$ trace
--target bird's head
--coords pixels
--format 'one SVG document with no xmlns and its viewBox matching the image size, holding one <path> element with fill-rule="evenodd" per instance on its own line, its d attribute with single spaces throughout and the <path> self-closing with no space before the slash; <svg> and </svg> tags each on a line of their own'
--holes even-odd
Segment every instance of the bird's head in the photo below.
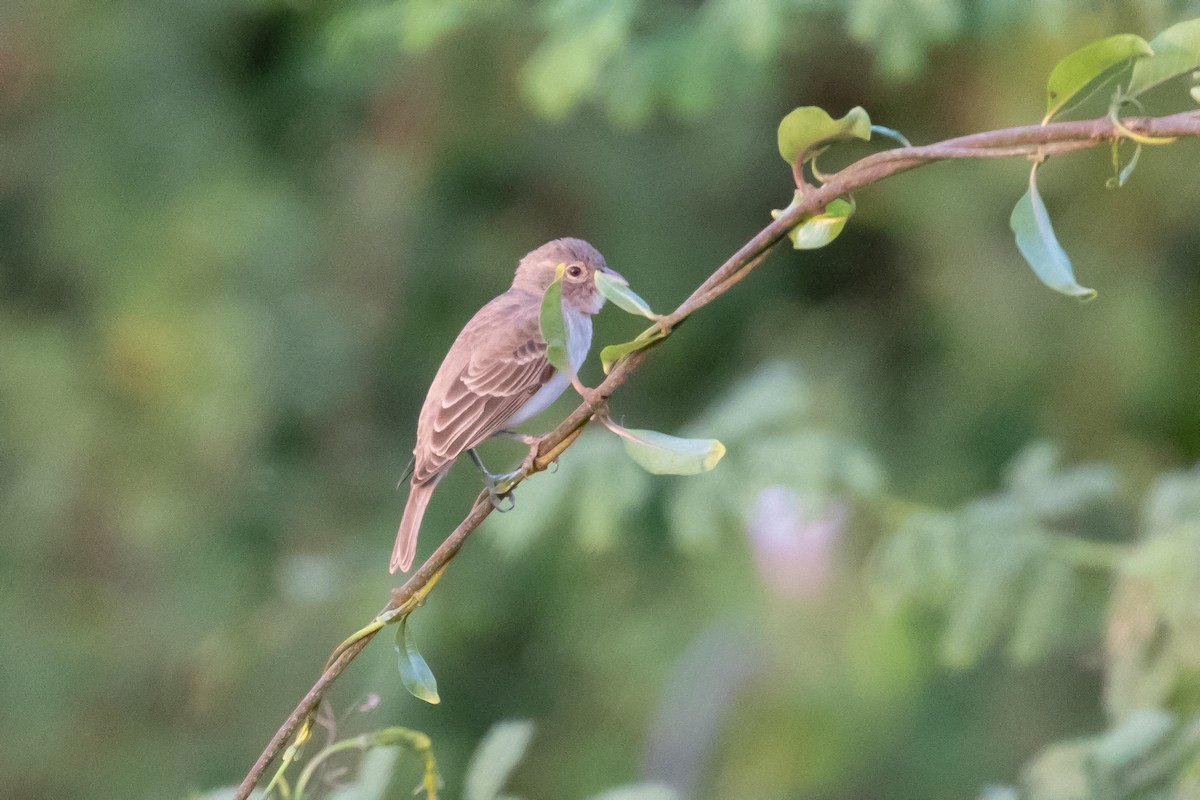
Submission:
<svg viewBox="0 0 1200 800">
<path fill-rule="evenodd" d="M 590 315 L 599 312 L 605 301 L 595 285 L 595 274 L 601 271 L 624 281 L 623 277 L 607 266 L 603 257 L 593 246 L 582 240 L 574 238 L 561 238 L 549 242 L 534 250 L 521 259 L 514 278 L 513 287 L 541 296 L 556 278 L 558 265 L 564 265 L 562 276 L 562 294 L 564 306 L 573 310 Z"/>
</svg>

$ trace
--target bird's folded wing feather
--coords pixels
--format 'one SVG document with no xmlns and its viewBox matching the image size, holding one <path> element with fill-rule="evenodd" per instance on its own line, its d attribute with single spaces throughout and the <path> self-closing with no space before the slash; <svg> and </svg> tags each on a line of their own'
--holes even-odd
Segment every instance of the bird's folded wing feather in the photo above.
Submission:
<svg viewBox="0 0 1200 800">
<path fill-rule="evenodd" d="M 556 372 L 546 358 L 546 344 L 540 333 L 538 318 L 540 302 L 528 294 L 511 291 L 486 304 L 468 323 L 448 353 L 432 385 L 419 418 L 414 482 L 420 483 L 432 477 L 463 452 L 474 447 L 499 430 Z"/>
</svg>

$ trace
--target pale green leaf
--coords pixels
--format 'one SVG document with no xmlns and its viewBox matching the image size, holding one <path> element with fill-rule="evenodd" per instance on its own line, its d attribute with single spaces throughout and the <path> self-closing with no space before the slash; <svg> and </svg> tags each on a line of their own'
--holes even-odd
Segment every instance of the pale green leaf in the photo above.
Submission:
<svg viewBox="0 0 1200 800">
<path fill-rule="evenodd" d="M 871 124 L 868 113 L 860 106 L 853 107 L 844 117 L 835 120 L 821 108 L 814 106 L 804 106 L 791 111 L 780 123 L 778 131 L 778 147 L 783 159 L 794 166 L 800 159 L 807 159 L 815 146 L 821 143 L 837 139 L 854 138 L 870 140 Z"/>
<path fill-rule="evenodd" d="M 1093 749 L 1093 757 L 1099 765 L 1109 770 L 1116 770 L 1131 765 L 1154 751 L 1175 726 L 1175 718 L 1162 710 L 1140 709 L 1130 713 L 1114 728 L 1101 737 Z"/>
<path fill-rule="evenodd" d="M 842 231 L 847 221 L 854 211 L 854 204 L 841 199 L 834 199 L 822 213 L 806 219 L 788 232 L 795 249 L 800 250 L 818 249 L 832 242 Z M 771 211 L 772 217 L 777 218 L 788 209 Z M 800 201 L 799 192 L 792 205 Z"/>
<path fill-rule="evenodd" d="M 1200 68 L 1200 18 L 1178 23 L 1162 32 L 1149 43 L 1154 55 L 1135 62 L 1127 94 L 1131 96 L 1137 96 L 1166 81 L 1190 71 Z"/>
<path fill-rule="evenodd" d="M 1132 34 L 1119 34 L 1089 44 L 1065 57 L 1056 65 L 1049 78 L 1047 90 L 1047 112 L 1043 121 L 1047 121 L 1078 93 L 1093 81 L 1112 68 L 1129 60 L 1150 55 L 1154 52 L 1148 43 L 1140 37 Z"/>
<path fill-rule="evenodd" d="M 1016 665 L 1030 665 L 1053 651 L 1069 626 L 1069 611 L 1079 591 L 1079 580 L 1073 565 L 1058 559 L 1031 562 L 1029 581 L 1019 600 L 1020 606 L 1008 647 L 1009 656 Z"/>
<path fill-rule="evenodd" d="M 870 125 L 870 131 L 874 134 L 881 135 L 896 141 L 904 147 L 912 147 L 911 142 L 901 133 L 892 128 L 876 124 Z"/>
<path fill-rule="evenodd" d="M 627 452 L 635 462 L 652 474 L 691 475 L 707 472 L 715 467 L 725 453 L 725 448 L 719 441 L 711 439 L 685 439 L 649 430 L 622 429 L 622 440 Z"/>
<path fill-rule="evenodd" d="M 676 800 L 680 797 L 678 791 L 672 787 L 667 785 L 654 783 L 643 783 L 641 784 L 632 784 L 613 788 L 594 796 L 589 800 Z"/>
<path fill-rule="evenodd" d="M 388 787 L 401 751 L 398 747 L 373 747 L 364 754 L 358 768 L 356 779 L 351 783 L 342 785 L 328 795 L 329 800 L 386 800 Z"/>
<path fill-rule="evenodd" d="M 539 325 L 541 334 L 547 345 L 547 360 L 557 369 L 564 372 L 571 372 L 566 341 L 566 328 L 562 306 L 562 276 L 565 265 L 559 263 L 555 280 L 547 288 L 542 299 L 539 315 Z"/>
<path fill-rule="evenodd" d="M 643 316 L 653 320 L 659 317 L 651 309 L 647 303 L 631 289 L 625 279 L 604 271 L 597 271 L 594 276 L 594 281 L 600 294 L 628 313 Z"/>
<path fill-rule="evenodd" d="M 1096 297 L 1096 292 L 1077 283 L 1069 257 L 1059 244 L 1051 226 L 1048 214 L 1036 188 L 1036 164 L 1030 173 L 1029 188 L 1016 205 L 1010 217 L 1010 226 L 1015 235 L 1018 248 L 1037 276 L 1045 285 L 1061 293 L 1086 300 Z"/>
<path fill-rule="evenodd" d="M 440 703 L 436 682 L 432 672 L 418 650 L 410 630 L 407 625 L 408 620 L 406 616 L 398 625 L 395 648 L 398 654 L 398 666 L 403 685 L 413 696 L 432 704 Z"/>
<path fill-rule="evenodd" d="M 512 772 L 522 759 L 533 737 L 534 727 L 532 722 L 525 720 L 513 720 L 498 723 L 489 730 L 471 757 L 464 779 L 464 800 L 496 800 Z"/>
<path fill-rule="evenodd" d="M 661 339 L 665 336 L 661 328 L 653 328 L 641 334 L 633 340 L 623 343 L 604 347 L 600 353 L 603 370 L 607 375 L 614 364 L 622 358 L 630 354 L 646 347 Z"/>
<path fill-rule="evenodd" d="M 1123 187 L 1136 167 L 1142 151 L 1142 143 L 1134 142 L 1135 149 L 1129 161 L 1121 168 L 1119 162 L 1119 149 L 1122 139 L 1113 139 L 1113 153 L 1115 174 L 1106 181 L 1106 188 L 1119 188 Z"/>
<path fill-rule="evenodd" d="M 1194 86 L 1190 89 L 1190 93 L 1193 99 L 1198 103 L 1200 103 L 1200 85 L 1196 85 L 1198 86 Z"/>
</svg>

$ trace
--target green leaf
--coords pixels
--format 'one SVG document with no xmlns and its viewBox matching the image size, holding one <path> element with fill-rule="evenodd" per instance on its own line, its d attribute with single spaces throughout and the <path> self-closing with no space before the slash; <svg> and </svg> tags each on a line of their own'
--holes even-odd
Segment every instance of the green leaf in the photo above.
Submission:
<svg viewBox="0 0 1200 800">
<path fill-rule="evenodd" d="M 680 797 L 678 791 L 672 787 L 664 784 L 652 783 L 643 783 L 641 784 L 631 784 L 612 788 L 590 798 L 590 800 L 676 800 Z"/>
<path fill-rule="evenodd" d="M 435 677 L 418 650 L 411 633 L 407 626 L 408 618 L 404 617 L 398 624 L 395 648 L 399 656 L 398 662 L 399 672 L 404 686 L 414 696 L 431 704 L 440 703 Z"/>
<path fill-rule="evenodd" d="M 1098 764 L 1109 770 L 1116 770 L 1130 765 L 1154 751 L 1175 726 L 1175 718 L 1170 714 L 1160 710 L 1140 709 L 1130 713 L 1114 728 L 1101 737 L 1093 749 L 1093 757 Z"/>
<path fill-rule="evenodd" d="M 1086 300 L 1096 297 L 1096 291 L 1085 287 L 1076 282 L 1070 260 L 1060 245 L 1053 231 L 1047 211 L 1037 191 L 1036 180 L 1037 164 L 1030 172 L 1029 188 L 1016 205 L 1010 217 L 1010 226 L 1015 235 L 1018 248 L 1037 276 L 1045 285 L 1061 293 Z"/>
<path fill-rule="evenodd" d="M 780 153 L 784 160 L 794 166 L 802 159 L 806 160 L 816 145 L 828 141 L 847 138 L 870 139 L 871 125 L 868 113 L 860 106 L 856 106 L 840 119 L 835 120 L 821 108 L 814 106 L 798 107 L 783 118 L 778 129 L 778 144 Z"/>
<path fill-rule="evenodd" d="M 1200 18 L 1178 23 L 1162 32 L 1149 43 L 1154 55 L 1135 62 L 1127 94 L 1133 98 L 1164 82 L 1187 72 L 1200 68 Z"/>
<path fill-rule="evenodd" d="M 1071 99 L 1094 80 L 1110 69 L 1130 59 L 1152 55 L 1154 51 L 1144 39 L 1132 34 L 1119 34 L 1089 44 L 1067 56 L 1056 65 L 1049 78 L 1047 92 L 1047 113 L 1042 123 L 1048 122 Z"/>
<path fill-rule="evenodd" d="M 719 441 L 711 439 L 684 439 L 649 430 L 619 428 L 626 451 L 634 461 L 652 474 L 669 475 L 692 475 L 706 472 L 714 468 L 726 452 L 724 447 Z"/>
<path fill-rule="evenodd" d="M 1198 86 L 1193 86 L 1190 90 L 1190 94 L 1194 100 L 1198 103 L 1200 103 L 1200 85 L 1196 85 Z"/>
<path fill-rule="evenodd" d="M 629 288 L 628 282 L 623 278 L 607 272 L 597 271 L 593 277 L 600 294 L 628 313 L 646 317 L 655 321 L 658 317 L 644 300 Z"/>
<path fill-rule="evenodd" d="M 666 336 L 661 328 L 652 328 L 631 341 L 619 344 L 606 346 L 600 351 L 600 356 L 604 373 L 608 374 L 615 363 L 625 356 L 644 348 Z"/>
<path fill-rule="evenodd" d="M 572 372 L 567 353 L 566 336 L 566 328 L 562 307 L 562 276 L 566 265 L 558 264 L 556 278 L 547 288 L 542 299 L 539 315 L 539 324 L 541 335 L 547 343 L 547 360 L 558 370 L 568 373 Z"/>
<path fill-rule="evenodd" d="M 357 776 L 352 783 L 341 785 L 328 796 L 328 800 L 386 800 L 388 787 L 400 754 L 399 747 L 371 747 L 363 756 L 357 771 Z"/>
<path fill-rule="evenodd" d="M 464 780 L 464 800 L 495 800 L 514 769 L 524 756 L 534 732 L 533 722 L 523 720 L 514 720 L 498 723 L 489 730 L 471 757 Z"/>
<path fill-rule="evenodd" d="M 1009 657 L 1018 665 L 1029 665 L 1041 659 L 1054 650 L 1056 643 L 1062 641 L 1069 630 L 1071 606 L 1080 590 L 1078 577 L 1072 564 L 1062 560 L 1050 559 L 1031 562 L 1028 582 L 1021 594 L 1020 605 L 1008 646 Z"/>
<path fill-rule="evenodd" d="M 1116 173 L 1106 181 L 1106 188 L 1122 188 L 1136 167 L 1142 151 L 1142 143 L 1134 142 L 1135 148 L 1132 156 L 1123 168 L 1119 166 L 1119 148 L 1122 141 L 1119 137 L 1112 142 L 1114 169 Z"/>
<path fill-rule="evenodd" d="M 822 213 L 808 218 L 789 231 L 789 235 L 796 250 L 818 249 L 832 242 L 842 231 L 847 221 L 854 211 L 853 203 L 840 199 L 835 199 L 829 203 Z M 772 218 L 777 218 L 789 209 L 772 210 Z M 790 208 L 801 200 L 800 192 L 797 193 Z"/>
</svg>

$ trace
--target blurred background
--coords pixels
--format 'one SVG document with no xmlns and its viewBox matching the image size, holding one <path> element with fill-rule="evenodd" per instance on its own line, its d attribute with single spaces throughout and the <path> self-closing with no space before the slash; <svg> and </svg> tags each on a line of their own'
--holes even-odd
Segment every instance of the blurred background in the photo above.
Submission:
<svg viewBox="0 0 1200 800">
<path fill-rule="evenodd" d="M 775 147 L 775 125 L 795 105 L 820 104 L 838 117 L 855 104 L 917 143 L 1041 120 L 1047 73 L 1072 48 L 1118 31 L 1152 35 L 1200 12 L 1200 2 L 713 0 L 655 3 L 632 0 L 413 0 L 402 2 L 10 0 L 0 8 L 0 797 L 11 798 L 176 798 L 238 781 L 342 638 L 368 621 L 398 582 L 385 568 L 405 496 L 394 487 L 410 456 L 418 409 L 442 355 L 472 312 L 507 286 L 518 258 L 550 237 L 584 236 L 659 310 L 669 310 L 791 198 L 791 178 Z M 998 796 L 1095 797 L 1092 739 L 1147 708 L 1170 737 L 1200 699 L 1200 439 L 1200 142 L 1148 148 L 1127 187 L 1109 192 L 1107 149 L 1058 158 L 1040 171 L 1042 192 L 1080 281 L 1100 297 L 1083 305 L 1041 287 L 1015 249 L 1007 219 L 1028 178 L 1024 161 L 940 164 L 864 190 L 845 233 L 824 251 L 778 250 L 755 275 L 679 330 L 614 397 L 613 412 L 629 426 L 722 438 L 730 453 L 713 473 L 695 478 L 645 476 L 604 432 L 592 432 L 472 538 L 411 624 L 444 699 L 429 707 L 402 690 L 389 641 L 373 642 L 328 698 L 342 735 L 402 724 L 430 734 L 450 797 L 460 797 L 465 762 L 485 731 L 501 719 L 531 718 L 538 730 L 510 790 L 529 799 L 584 798 L 616 784 L 654 779 L 690 798 L 953 798 Z M 460 519 L 480 484 L 461 464 L 441 486 L 423 526 L 420 558 Z M 643 326 L 611 308 L 598 319 L 597 343 L 624 341 Z M 1188 796 L 1186 757 L 1153 774 L 1177 796 Z M 1191 102 L 1179 85 L 1152 96 L 1150 111 L 1178 111 Z M 401 757 L 391 791 L 407 797 L 420 769 Z M 498 442 L 484 453 L 493 467 L 520 461 L 521 448 Z M 833 153 L 826 170 L 885 145 L 876 143 Z M 526 429 L 543 432 L 569 407 L 565 400 Z"/>
</svg>

